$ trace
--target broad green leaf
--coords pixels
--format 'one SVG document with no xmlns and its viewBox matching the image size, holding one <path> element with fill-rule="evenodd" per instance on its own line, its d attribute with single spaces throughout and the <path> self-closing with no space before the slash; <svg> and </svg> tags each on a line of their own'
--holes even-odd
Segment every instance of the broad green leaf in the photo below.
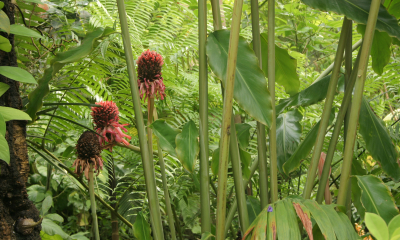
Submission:
<svg viewBox="0 0 400 240">
<path fill-rule="evenodd" d="M 1 135 L 5 136 L 6 134 L 6 124 L 4 119 L 2 115 L 0 113 L 0 135 Z"/>
<path fill-rule="evenodd" d="M 53 199 L 52 196 L 47 196 L 42 203 L 42 215 L 46 215 L 46 214 L 51 207 L 53 203 Z"/>
<path fill-rule="evenodd" d="M 301 240 L 301 236 L 298 223 L 297 220 L 296 213 L 292 204 L 288 199 L 284 199 L 283 201 L 285 205 L 285 209 L 287 214 L 287 225 L 289 226 L 290 238 L 288 239 L 293 240 Z M 279 230 L 280 224 L 278 224 L 278 238 L 279 236 Z M 279 211 L 278 209 L 277 215 L 279 216 L 281 215 Z"/>
<path fill-rule="evenodd" d="M 277 155 L 278 167 L 279 171 L 283 173 L 283 165 L 291 156 L 296 150 L 300 140 L 302 129 L 300 122 L 303 116 L 297 109 L 295 109 L 281 114 L 277 117 L 276 124 L 276 133 L 277 151 Z"/>
<path fill-rule="evenodd" d="M 297 69 L 297 60 L 289 55 L 287 50 L 285 50 L 275 45 L 275 73 L 276 75 L 275 82 L 281 85 L 285 88 L 286 93 L 292 95 L 298 92 L 300 84 L 299 78 L 296 71 Z M 267 77 L 268 75 L 268 43 L 267 41 L 268 37 L 266 33 L 262 33 L 261 36 L 262 65 L 262 69 Z"/>
<path fill-rule="evenodd" d="M 23 69 L 18 67 L 4 66 L 0 66 L 0 74 L 4 76 L 13 80 L 25 83 L 37 83 L 33 76 L 30 73 Z"/>
<path fill-rule="evenodd" d="M 388 10 L 390 14 L 394 16 L 398 19 L 400 18 L 400 0 L 395 0 L 393 1 L 392 1 L 390 5 Z M 387 2 L 389 2 L 388 0 Z"/>
<path fill-rule="evenodd" d="M 270 206 L 272 207 L 271 211 L 268 211 L 268 218 L 267 235 L 267 240 L 276 240 L 277 230 L 276 213 L 276 208 L 274 203 L 273 207 L 271 204 Z M 261 239 L 263 239 L 262 237 Z"/>
<path fill-rule="evenodd" d="M 252 236 L 252 239 L 266 239 L 266 235 L 268 222 L 268 214 L 262 214 L 257 220 L 256 224 L 255 224 Z"/>
<path fill-rule="evenodd" d="M 328 11 L 332 11 L 342 15 L 344 15 L 358 23 L 367 24 L 371 0 L 332 0 L 328 1 L 314 0 L 301 0 L 306 4 L 311 7 L 325 12 Z M 389 14 L 389 13 L 382 4 L 381 4 L 376 25 L 376 30 L 387 32 L 390 36 L 394 36 L 400 39 L 400 26 L 399 26 L 396 18 Z"/>
<path fill-rule="evenodd" d="M 391 53 L 390 47 L 392 42 L 392 38 L 385 32 L 381 32 L 377 30 L 375 30 L 375 31 L 371 48 L 372 67 L 375 72 L 381 76 L 383 72 L 383 68 L 388 64 L 390 59 Z M 360 23 L 357 27 L 358 32 L 359 32 L 364 36 L 366 26 L 361 24 Z"/>
<path fill-rule="evenodd" d="M 52 213 L 53 214 L 48 214 L 44 217 L 49 219 L 55 221 L 56 221 L 60 223 L 62 223 L 64 220 L 64 218 L 58 214 Z M 48 197 L 50 197 L 49 195 Z"/>
<path fill-rule="evenodd" d="M 43 231 L 41 231 L 40 234 L 41 239 L 44 240 L 63 240 L 63 238 L 59 235 L 57 234 L 53 235 L 49 235 Z"/>
<path fill-rule="evenodd" d="M 335 233 L 331 223 L 328 216 L 316 202 L 310 200 L 306 200 L 302 203 L 308 208 L 318 225 L 320 229 L 322 234 L 326 237 L 326 240 L 336 240 Z"/>
<path fill-rule="evenodd" d="M 285 174 L 288 175 L 293 171 L 297 169 L 300 165 L 302 160 L 304 160 L 308 155 L 312 149 L 315 143 L 320 123 L 319 121 L 318 123 L 313 126 L 308 133 L 303 141 L 299 144 L 297 148 L 288 160 L 284 163 L 282 167 Z"/>
<path fill-rule="evenodd" d="M 175 140 L 177 135 L 179 132 L 179 130 L 173 128 L 168 124 L 167 124 L 165 120 L 157 119 L 159 120 L 154 121 L 150 126 L 150 128 L 152 128 L 154 134 L 158 137 L 160 145 L 161 148 L 173 156 L 177 156 L 175 149 L 176 148 L 176 144 Z"/>
<path fill-rule="evenodd" d="M 28 114 L 20 110 L 9 107 L 1 107 L 0 105 L 0 115 L 2 115 L 5 121 L 16 120 L 31 120 L 31 119 Z"/>
<path fill-rule="evenodd" d="M 389 239 L 392 240 L 400 239 L 400 215 L 398 215 L 392 219 L 389 223 L 388 225 L 389 235 Z"/>
<path fill-rule="evenodd" d="M 99 38 L 108 36 L 110 34 L 114 32 L 108 28 L 104 29 L 100 28 L 96 28 L 93 32 L 87 34 L 80 46 L 69 50 L 65 52 L 59 53 L 51 60 L 50 67 L 46 69 L 42 78 L 38 80 L 38 86 L 34 90 L 30 92 L 28 96 L 29 100 L 27 107 L 27 112 L 32 119 L 32 121 L 36 121 L 36 113 L 43 105 L 43 100 L 45 96 L 49 93 L 49 84 L 52 79 L 60 70 L 66 63 L 69 63 L 74 61 L 78 61 L 89 54 L 94 48 Z"/>
<path fill-rule="evenodd" d="M 10 86 L 8 84 L 2 83 L 0 81 L 0 96 L 1 96 L 8 90 Z"/>
<path fill-rule="evenodd" d="M 4 161 L 8 164 L 10 163 L 10 157 L 9 146 L 6 140 L 4 135 L 0 134 L 0 159 Z"/>
<path fill-rule="evenodd" d="M 239 149 L 240 158 L 241 164 L 243 177 L 248 180 L 249 180 L 251 172 L 250 170 L 251 158 L 251 154 L 246 151 L 245 151 L 240 148 Z"/>
<path fill-rule="evenodd" d="M 368 229 L 373 236 L 378 240 L 389 240 L 389 235 L 388 228 L 384 220 L 378 215 L 373 213 L 367 212 L 365 215 L 365 222 Z"/>
<path fill-rule="evenodd" d="M 44 199 L 46 190 L 44 186 L 37 185 L 33 185 L 28 187 L 27 186 L 27 191 L 29 200 L 30 200 L 36 203 L 40 202 Z"/>
<path fill-rule="evenodd" d="M 314 83 L 307 88 L 289 98 L 280 100 L 278 105 L 276 107 L 276 111 L 277 117 L 285 108 L 293 106 L 301 106 L 305 107 L 316 103 L 326 98 L 326 96 L 329 84 L 330 78 L 331 75 L 329 75 Z"/>
<path fill-rule="evenodd" d="M 363 96 L 361 107 L 359 121 L 360 129 L 360 133 L 365 141 L 367 150 L 375 160 L 379 162 L 385 172 L 396 181 L 400 181 L 400 167 L 398 161 L 398 154 L 394 145 L 386 128 L 382 122 L 375 114 L 372 110 L 367 100 Z"/>
<path fill-rule="evenodd" d="M 260 200 L 252 196 L 247 196 L 246 202 L 248 211 L 249 218 L 249 222 L 252 223 L 254 221 L 261 211 L 261 207 Z"/>
<path fill-rule="evenodd" d="M 10 52 L 12 48 L 12 46 L 7 38 L 6 38 L 2 36 L 0 36 L 0 50 L 4 51 L 5 52 Z"/>
<path fill-rule="evenodd" d="M 206 232 L 201 235 L 201 240 L 204 240 L 213 239 L 214 235 L 213 236 L 210 232 Z"/>
<path fill-rule="evenodd" d="M 245 123 L 237 123 L 235 125 L 237 136 L 238 143 L 240 148 L 244 150 L 248 147 L 250 139 L 250 130 L 251 126 L 249 124 Z"/>
<path fill-rule="evenodd" d="M 4 6 L 4 2 L 0 2 L 0 8 L 1 10 Z"/>
<path fill-rule="evenodd" d="M 341 212 L 336 212 L 333 205 L 320 205 L 320 207 L 325 213 L 329 218 L 331 224 L 337 237 L 337 239 L 358 240 L 359 238 L 350 221 L 346 215 Z"/>
<path fill-rule="evenodd" d="M 254 53 L 249 46 L 244 38 L 240 37 L 239 41 L 238 50 L 234 87 L 234 97 L 238 104 L 252 117 L 263 124 L 270 126 L 272 119 L 271 97 L 267 87 L 267 82 L 263 72 L 258 66 L 258 60 Z M 224 85 L 226 78 L 226 73 L 230 31 L 228 30 L 220 30 L 209 34 L 206 45 L 208 58 L 210 66 L 215 74 L 221 79 Z"/>
<path fill-rule="evenodd" d="M 10 34 L 11 34 L 28 37 L 41 38 L 43 38 L 39 33 L 22 25 L 16 24 L 14 24 L 10 26 Z"/>
<path fill-rule="evenodd" d="M 358 185 L 358 181 L 356 177 L 352 176 L 351 179 L 352 183 L 351 184 L 351 191 L 352 201 L 354 205 L 357 210 L 357 212 L 360 216 L 363 220 L 364 219 L 365 213 L 366 210 L 361 201 L 361 197 L 362 193 L 361 189 Z"/>
<path fill-rule="evenodd" d="M 2 30 L 8 33 L 9 35 L 10 31 L 10 23 L 9 19 L 7 15 L 4 11 L 1 10 L 0 13 L 0 30 Z"/>
<path fill-rule="evenodd" d="M 361 202 L 367 212 L 375 213 L 382 217 L 386 223 L 389 223 L 391 219 L 395 216 L 399 214 L 399 210 L 397 208 L 394 200 L 387 186 L 383 183 L 381 179 L 372 175 L 366 175 L 364 176 L 356 176 L 358 181 L 357 182 L 361 190 Z"/>
<path fill-rule="evenodd" d="M 184 168 L 190 172 L 193 172 L 198 153 L 199 153 L 199 144 L 198 139 L 199 133 L 197 129 L 196 124 L 191 120 L 183 126 L 182 132 L 176 135 L 176 149 L 175 147 L 177 157 L 181 162 Z"/>
<path fill-rule="evenodd" d="M 47 234 L 52 236 L 56 235 L 56 234 L 61 236 L 64 239 L 68 239 L 69 237 L 69 235 L 63 231 L 63 229 L 57 224 L 51 220 L 46 218 L 44 218 L 42 222 L 42 230 Z"/>
<path fill-rule="evenodd" d="M 142 212 L 139 212 L 137 215 L 135 223 L 133 225 L 134 236 L 138 239 L 143 240 L 149 240 L 151 239 L 150 230 L 150 226 L 148 222 L 144 219 Z"/>
<path fill-rule="evenodd" d="M 291 233 L 290 228 L 293 228 L 299 226 L 292 226 L 288 224 L 290 220 L 288 219 L 291 217 L 296 217 L 295 215 L 293 216 L 289 216 L 288 212 L 286 209 L 285 201 L 279 201 L 275 204 L 276 206 L 276 210 L 279 217 L 278 216 L 276 220 L 277 222 L 277 234 L 279 239 L 292 239 L 290 235 Z"/>
<path fill-rule="evenodd" d="M 361 160 L 354 157 L 353 156 L 351 171 L 352 175 L 367 175 L 367 173 L 365 169 L 364 169 L 362 165 Z"/>
</svg>

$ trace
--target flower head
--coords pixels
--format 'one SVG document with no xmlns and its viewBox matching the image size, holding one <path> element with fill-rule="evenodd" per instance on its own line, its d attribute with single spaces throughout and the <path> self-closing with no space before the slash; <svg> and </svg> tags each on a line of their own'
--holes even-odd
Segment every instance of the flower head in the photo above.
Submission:
<svg viewBox="0 0 400 240">
<path fill-rule="evenodd" d="M 118 108 L 114 102 L 110 101 L 104 101 L 100 102 L 97 102 L 95 103 L 102 106 L 100 107 L 92 107 L 92 110 L 91 114 L 93 118 L 93 122 L 95 123 L 96 127 L 96 132 L 101 136 L 98 136 L 101 145 L 106 142 L 112 145 L 110 147 L 110 150 L 112 150 L 112 146 L 115 142 L 119 143 L 123 142 L 126 146 L 130 144 L 123 137 L 130 139 L 132 138 L 121 131 L 127 132 L 127 129 L 123 127 L 129 124 L 119 124 L 119 112 Z"/>
<path fill-rule="evenodd" d="M 138 83 L 141 99 L 145 94 L 145 99 L 149 97 L 153 99 L 154 95 L 155 95 L 163 100 L 165 95 L 165 84 L 164 86 L 161 70 L 163 63 L 164 65 L 163 59 L 161 55 L 154 51 L 146 50 L 148 51 L 144 51 L 138 59 L 137 62 L 138 70 L 137 68 L 138 76 Z"/>
<path fill-rule="evenodd" d="M 90 168 L 90 164 L 93 164 L 95 172 L 97 172 L 97 176 L 99 173 L 99 169 L 103 170 L 103 160 L 100 154 L 102 150 L 101 146 L 96 133 L 89 131 L 85 131 L 80 137 L 78 141 L 76 147 L 78 158 L 74 161 L 73 165 L 75 168 L 75 174 L 81 175 L 83 171 L 87 179 L 89 178 L 88 176 Z"/>
<path fill-rule="evenodd" d="M 270 206 L 272 205 L 268 206 L 267 212 L 272 212 L 273 210 L 272 206 Z"/>
</svg>

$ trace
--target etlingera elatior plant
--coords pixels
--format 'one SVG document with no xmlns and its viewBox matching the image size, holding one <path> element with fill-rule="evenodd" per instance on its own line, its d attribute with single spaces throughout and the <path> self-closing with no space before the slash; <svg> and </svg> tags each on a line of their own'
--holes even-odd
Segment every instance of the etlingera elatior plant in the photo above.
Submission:
<svg viewBox="0 0 400 240">
<path fill-rule="evenodd" d="M 127 132 L 127 129 L 123 127 L 130 124 L 119 124 L 119 112 L 118 108 L 114 102 L 110 101 L 103 101 L 95 103 L 103 107 L 92 107 L 91 117 L 93 117 L 93 121 L 96 126 L 96 131 L 99 135 L 98 137 L 101 145 L 106 142 L 110 144 L 110 147 L 105 147 L 112 150 L 112 146 L 116 143 L 122 143 L 128 146 L 129 142 L 124 138 L 132 139 L 130 138 L 132 137 L 122 132 L 122 130 Z"/>
</svg>

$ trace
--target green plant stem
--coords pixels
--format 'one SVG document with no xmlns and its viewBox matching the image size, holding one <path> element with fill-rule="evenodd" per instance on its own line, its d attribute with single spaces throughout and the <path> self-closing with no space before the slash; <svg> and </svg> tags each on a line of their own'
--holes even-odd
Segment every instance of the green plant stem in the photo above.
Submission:
<svg viewBox="0 0 400 240">
<path fill-rule="evenodd" d="M 346 142 L 344 152 L 344 157 L 342 167 L 337 203 L 341 205 L 345 206 L 346 202 L 347 194 L 347 189 L 351 171 L 351 166 L 352 162 L 354 145 L 357 133 L 357 128 L 362 98 L 366 76 L 369 55 L 374 35 L 377 18 L 379 12 L 380 4 L 380 0 L 372 0 L 370 9 L 362 47 L 361 52 L 359 67 L 357 71 L 357 77 L 355 85 L 355 90 L 351 108 L 349 123 L 347 134 Z"/>
<path fill-rule="evenodd" d="M 96 203 L 94 193 L 94 180 L 93 173 L 94 169 L 93 168 L 93 164 L 90 164 L 89 175 L 88 184 L 89 182 L 89 192 L 91 205 L 92 223 L 92 232 L 94 233 L 95 239 L 96 240 L 100 240 L 98 225 L 98 222 L 96 210 Z"/>
<path fill-rule="evenodd" d="M 324 193 L 326 185 L 328 179 L 332 161 L 343 122 L 345 118 L 348 107 L 351 101 L 352 93 L 357 75 L 356 74 L 356 70 L 358 67 L 359 60 L 361 55 L 359 54 L 356 61 L 353 73 L 352 73 L 348 83 L 347 83 L 344 95 L 340 109 L 338 113 L 334 128 L 329 145 L 328 151 L 326 156 L 324 165 L 319 184 L 316 200 L 320 205 L 324 197 Z"/>
<path fill-rule="evenodd" d="M 239 216 L 240 224 L 242 232 L 246 231 L 249 225 L 249 220 L 247 206 L 246 202 L 245 189 L 243 182 L 242 168 L 241 163 L 236 133 L 235 123 L 233 118 L 231 118 L 231 131 L 233 134 L 230 140 L 230 144 L 231 162 L 233 170 L 234 179 L 234 183 L 236 196 L 236 200 L 239 204 L 238 203 Z"/>
<path fill-rule="evenodd" d="M 314 83 L 320 80 L 329 74 L 332 70 L 334 66 L 334 63 L 333 63 L 327 67 L 319 76 L 314 82 Z M 362 43 L 362 39 L 361 39 L 352 46 L 351 51 L 354 51 L 360 47 Z M 344 53 L 343 57 L 344 59 L 346 55 Z M 349 53 L 347 50 L 346 53 Z M 348 33 L 350 34 L 353 32 Z"/>
<path fill-rule="evenodd" d="M 336 88 L 340 71 L 340 67 L 342 62 L 344 50 L 348 34 L 349 25 L 345 18 L 344 19 L 335 59 L 335 63 L 330 80 L 328 90 L 320 123 L 317 138 L 314 147 L 314 149 L 310 164 L 308 171 L 306 183 L 303 195 L 304 199 L 309 199 L 312 191 L 318 165 L 328 125 L 334 98 L 336 92 Z"/>
<path fill-rule="evenodd" d="M 47 165 L 47 171 L 46 186 L 46 191 L 50 190 L 51 181 L 52 175 L 52 166 L 49 162 Z"/>
<path fill-rule="evenodd" d="M 201 217 L 201 233 L 211 232 L 211 214 L 210 210 L 209 167 L 209 153 L 208 144 L 209 140 L 208 131 L 208 71 L 206 51 L 207 25 L 207 4 L 206 0 L 198 0 L 198 10 L 199 46 L 199 109 L 200 121 L 199 125 L 200 159 L 200 195 Z"/>
<path fill-rule="evenodd" d="M 257 122 L 257 145 L 258 151 L 259 173 L 260 196 L 261 206 L 262 209 L 267 206 L 268 202 L 268 180 L 266 150 L 266 145 L 265 126 L 259 122 Z M 258 59 L 259 63 L 259 67 L 262 68 L 261 45 L 259 23 L 259 17 L 258 0 L 251 0 L 251 7 L 252 27 L 253 45 L 253 49 Z"/>
<path fill-rule="evenodd" d="M 149 155 L 152 156 L 153 154 L 153 147 L 152 134 L 152 130 L 149 126 L 151 125 L 153 121 L 154 103 L 154 98 L 152 97 L 148 97 L 148 114 L 147 131 L 147 138 L 149 149 Z"/>
<path fill-rule="evenodd" d="M 140 100 L 139 96 L 135 66 L 127 21 L 124 0 L 117 0 L 117 3 L 120 21 L 123 42 L 130 84 L 131 92 L 135 115 L 136 123 L 140 145 L 142 158 L 142 162 L 145 178 L 146 188 L 148 196 L 149 206 L 152 222 L 153 236 L 155 240 L 162 240 L 164 239 L 159 202 L 157 192 L 155 175 L 152 154 L 149 154 L 149 148 L 152 146 L 148 146 L 146 136 Z"/>
<path fill-rule="evenodd" d="M 213 17 L 213 22 L 214 30 L 221 30 L 222 28 L 222 23 L 221 18 L 220 7 L 219 0 L 211 0 L 212 9 Z"/>
<path fill-rule="evenodd" d="M 228 212 L 225 225 L 225 235 L 227 235 L 229 229 L 232 224 L 231 224 L 236 212 L 238 206 L 237 201 L 238 200 L 234 199 Z M 246 186 L 247 186 L 250 181 L 256 170 L 259 165 L 259 158 L 256 158 L 252 164 L 250 169 L 251 173 L 250 174 L 249 179 L 243 179 L 243 185 Z"/>
<path fill-rule="evenodd" d="M 135 146 L 130 144 L 128 145 L 126 145 L 122 143 L 116 143 L 116 146 L 118 146 L 129 149 L 135 152 L 140 153 L 141 153 L 141 151 L 140 147 Z M 158 156 L 158 153 L 154 152 L 153 151 L 153 156 Z"/>
<path fill-rule="evenodd" d="M 275 99 L 275 0 L 269 0 L 268 3 L 268 87 L 270 92 L 272 103 L 271 101 L 272 111 L 272 118 L 271 125 L 269 131 L 270 168 L 271 188 L 271 203 L 278 201 L 278 182 L 277 178 L 278 172 L 277 164 L 276 139 L 276 122 Z"/>
<path fill-rule="evenodd" d="M 38 148 L 37 149 L 28 144 L 28 148 L 29 147 L 38 154 L 49 163 L 59 169 L 63 172 L 65 172 L 61 170 L 63 169 L 66 171 L 87 190 L 89 190 L 89 188 L 87 184 L 70 169 L 62 163 L 59 159 L 46 149 L 31 141 L 27 139 L 28 142 Z M 123 222 L 131 228 L 133 227 L 133 224 L 131 223 L 121 215 L 98 195 L 94 193 L 95 196 L 98 201 L 103 204 L 106 208 L 112 212 Z M 54 159 L 58 162 L 55 163 L 51 160 L 45 155 L 38 150 L 38 149 L 41 149 L 44 151 Z"/>
<path fill-rule="evenodd" d="M 169 192 L 167 179 L 166 175 L 165 164 L 163 156 L 163 153 L 159 143 L 159 140 L 157 138 L 156 142 L 157 142 L 159 165 L 162 178 L 164 194 L 165 202 L 167 213 L 169 226 L 171 231 L 171 238 L 172 240 L 176 240 L 176 232 L 175 227 L 174 218 L 172 210 Z M 154 108 L 154 120 L 158 119 L 156 108 Z"/>
<path fill-rule="evenodd" d="M 218 185 L 216 227 L 216 240 L 225 240 L 225 230 L 224 232 L 226 213 L 226 198 L 227 178 L 229 147 L 230 136 L 231 132 L 231 124 L 233 100 L 233 95 L 236 66 L 238 46 L 243 0 L 235 0 L 233 10 L 230 38 L 228 54 L 226 81 L 224 97 L 221 134 L 219 162 Z M 233 134 L 237 134 L 234 131 Z"/>
</svg>

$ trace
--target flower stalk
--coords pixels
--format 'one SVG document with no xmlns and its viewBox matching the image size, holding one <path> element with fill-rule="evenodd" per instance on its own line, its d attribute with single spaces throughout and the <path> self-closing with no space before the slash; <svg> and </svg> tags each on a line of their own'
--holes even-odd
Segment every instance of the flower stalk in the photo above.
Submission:
<svg viewBox="0 0 400 240">
<path fill-rule="evenodd" d="M 163 240 L 164 237 L 158 198 L 156 186 L 153 158 L 149 153 L 149 148 L 146 137 L 144 124 L 137 81 L 134 59 L 132 53 L 132 49 L 127 21 L 125 6 L 123 0 L 117 0 L 118 9 L 121 26 L 121 30 L 126 59 L 129 78 L 132 98 L 134 108 L 135 116 L 141 151 L 146 187 L 149 203 L 150 212 L 152 221 L 153 236 L 155 240 Z"/>
<path fill-rule="evenodd" d="M 96 203 L 94 193 L 94 176 L 93 178 L 94 172 L 94 168 L 92 163 L 91 162 L 89 169 L 89 178 L 88 182 L 89 186 L 89 192 L 91 205 L 92 221 L 92 230 L 94 237 L 95 235 L 95 240 L 100 240 L 99 233 L 98 225 L 98 221 L 96 211 Z"/>
<path fill-rule="evenodd" d="M 360 59 L 359 66 L 357 70 L 357 77 L 355 85 L 354 97 L 352 102 L 348 128 L 347 135 L 344 152 L 344 156 L 340 180 L 340 186 L 338 194 L 338 198 L 337 203 L 346 207 L 347 191 L 351 170 L 351 166 L 352 162 L 354 145 L 356 137 L 360 110 L 366 76 L 369 55 L 373 39 L 375 28 L 380 6 L 380 0 L 372 0 L 370 9 L 362 47 Z"/>
</svg>

